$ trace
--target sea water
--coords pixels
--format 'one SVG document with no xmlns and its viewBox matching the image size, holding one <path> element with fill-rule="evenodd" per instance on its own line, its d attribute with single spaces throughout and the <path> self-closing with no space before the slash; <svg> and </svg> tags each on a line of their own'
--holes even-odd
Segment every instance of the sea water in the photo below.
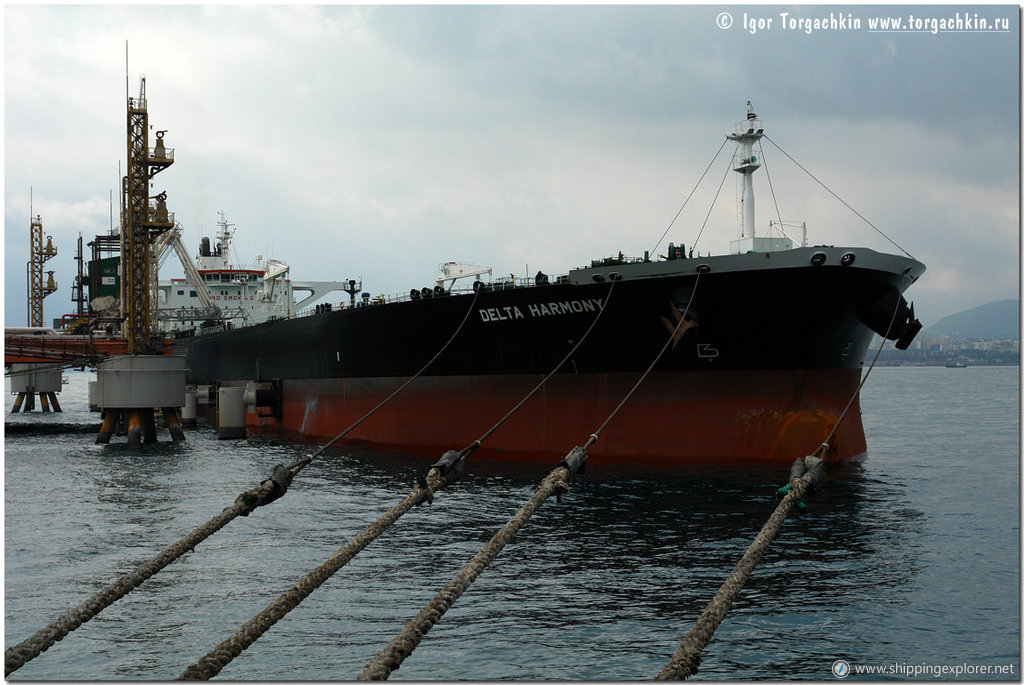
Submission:
<svg viewBox="0 0 1024 685">
<path fill-rule="evenodd" d="M 890 367 L 874 369 L 861 395 L 870 458 L 831 469 L 803 515 L 787 521 L 707 647 L 696 679 L 832 679 L 836 661 L 849 663 L 850 679 L 1020 679 L 1020 384 L 1018 367 Z M 649 680 L 658 674 L 768 517 L 788 471 L 776 467 L 753 469 L 603 467 L 591 464 L 559 502 L 550 499 L 424 639 L 391 679 L 434 680 Z M 5 647 L 17 644 L 231 505 L 238 494 L 267 478 L 275 464 L 291 462 L 312 451 L 311 445 L 260 439 L 220 441 L 210 426 L 188 431 L 186 443 L 163 442 L 131 450 L 116 436 L 109 445 L 94 445 L 99 416 L 87 412 L 87 373 L 66 372 L 61 413 L 5 416 Z M 407 494 L 439 454 L 407 455 L 336 448 L 320 456 L 301 472 L 285 497 L 230 524 L 14 673 L 9 680 L 173 680 Z M 470 462 L 465 478 L 406 515 L 225 668 L 219 680 L 353 680 L 365 666 L 529 498 L 550 466 Z"/>
</svg>

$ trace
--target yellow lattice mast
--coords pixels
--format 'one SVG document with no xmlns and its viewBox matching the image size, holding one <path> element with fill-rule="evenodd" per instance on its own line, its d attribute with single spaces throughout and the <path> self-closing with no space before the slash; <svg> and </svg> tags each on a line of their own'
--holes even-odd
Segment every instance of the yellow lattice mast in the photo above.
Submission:
<svg viewBox="0 0 1024 685">
<path fill-rule="evenodd" d="M 125 319 L 123 329 L 130 355 L 151 352 L 150 335 L 156 321 L 151 321 L 151 285 L 154 258 L 152 246 L 153 238 L 174 226 L 174 217 L 166 209 L 166 193 L 161 193 L 151 199 L 149 195 L 150 180 L 158 173 L 173 163 L 173 150 L 164 147 L 163 138 L 165 131 L 158 131 L 155 148 L 149 148 L 148 132 L 149 128 L 144 76 L 140 81 L 140 93 L 138 98 L 127 98 L 127 173 L 122 182 L 121 243 L 122 287 L 122 312 Z"/>
<path fill-rule="evenodd" d="M 43 299 L 58 289 L 53 277 L 53 271 L 47 271 L 48 277 L 44 284 L 43 267 L 45 262 L 57 254 L 57 250 L 52 244 L 51 238 L 47 235 L 45 247 L 43 243 L 43 233 L 41 217 L 37 215 L 31 219 L 30 230 L 30 259 L 27 264 L 28 278 L 28 326 L 40 327 L 44 326 L 43 315 Z"/>
</svg>

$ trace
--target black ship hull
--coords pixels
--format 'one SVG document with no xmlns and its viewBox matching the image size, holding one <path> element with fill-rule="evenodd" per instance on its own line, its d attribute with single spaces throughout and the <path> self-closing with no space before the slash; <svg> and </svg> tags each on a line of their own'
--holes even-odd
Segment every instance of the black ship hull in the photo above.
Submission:
<svg viewBox="0 0 1024 685">
<path fill-rule="evenodd" d="M 869 342 L 876 332 L 892 339 L 913 334 L 912 315 L 900 294 L 924 272 L 920 262 L 864 249 L 803 248 L 781 252 L 650 262 L 611 262 L 572 271 L 558 283 L 441 296 L 339 310 L 178 340 L 179 352 L 186 357 L 190 382 L 199 385 L 259 385 L 271 399 L 248 418 L 253 427 L 325 439 L 337 435 L 425 365 L 459 329 L 447 348 L 404 391 L 346 437 L 350 442 L 436 455 L 445 450 L 465 447 L 483 434 L 557 365 L 559 370 L 516 416 L 491 436 L 476 454 L 496 459 L 556 459 L 587 438 L 618 405 L 652 362 L 654 367 L 590 450 L 591 460 L 658 463 L 789 460 L 815 450 L 852 398 L 852 405 L 834 444 L 838 458 L 859 458 L 866 450 L 856 391 Z M 586 339 L 564 363 L 558 364 L 586 333 Z M 685 311 L 685 323 L 672 333 Z"/>
</svg>

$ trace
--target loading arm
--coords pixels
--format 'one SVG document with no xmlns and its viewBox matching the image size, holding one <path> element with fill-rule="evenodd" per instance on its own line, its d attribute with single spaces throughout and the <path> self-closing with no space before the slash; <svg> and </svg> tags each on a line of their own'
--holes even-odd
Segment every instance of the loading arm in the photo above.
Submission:
<svg viewBox="0 0 1024 685">
<path fill-rule="evenodd" d="M 181 230 L 179 226 L 175 227 L 161 236 L 157 244 L 158 261 L 162 262 L 165 258 L 165 254 L 168 247 L 172 247 L 177 255 L 184 270 L 187 281 L 195 289 L 202 308 L 219 312 L 219 307 L 215 305 L 209 290 L 188 254 L 181 240 Z"/>
</svg>

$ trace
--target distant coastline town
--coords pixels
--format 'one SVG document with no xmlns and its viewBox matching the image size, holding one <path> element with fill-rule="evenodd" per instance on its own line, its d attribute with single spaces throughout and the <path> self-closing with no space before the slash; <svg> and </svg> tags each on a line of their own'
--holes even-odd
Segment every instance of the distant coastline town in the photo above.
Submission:
<svg viewBox="0 0 1024 685">
<path fill-rule="evenodd" d="M 952 366 L 991 365 L 1020 365 L 1020 300 L 1006 299 L 980 306 L 945 317 L 920 332 L 907 350 L 897 350 L 892 343 L 885 344 L 877 363 L 887 365 L 929 365 Z M 867 362 L 874 358 L 880 340 L 876 335 L 866 355 Z"/>
<path fill-rule="evenodd" d="M 897 350 L 891 343 L 887 343 L 878 358 L 878 364 L 890 366 L 909 365 L 935 365 L 940 366 L 957 364 L 968 365 L 1020 365 L 1020 338 L 987 339 L 961 338 L 949 335 L 925 336 L 919 335 L 907 350 Z M 866 360 L 869 363 L 877 351 L 879 339 L 876 337 L 868 352 Z"/>
</svg>

